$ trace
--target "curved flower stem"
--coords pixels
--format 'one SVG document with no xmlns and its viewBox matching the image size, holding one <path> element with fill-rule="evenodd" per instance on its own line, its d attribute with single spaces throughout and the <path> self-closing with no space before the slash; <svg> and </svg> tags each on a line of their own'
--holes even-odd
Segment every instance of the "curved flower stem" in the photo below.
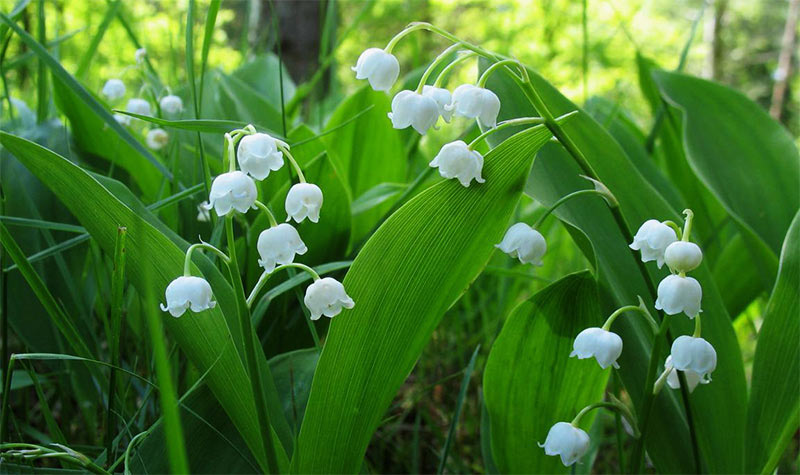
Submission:
<svg viewBox="0 0 800 475">
<path fill-rule="evenodd" d="M 443 62 L 455 51 L 462 45 L 459 43 L 454 43 L 439 54 L 426 69 L 421 77 L 416 90 L 416 93 L 421 94 L 424 86 L 428 79 L 435 69 L 437 67 Z"/>
<path fill-rule="evenodd" d="M 295 159 L 291 154 L 287 146 L 282 143 L 278 143 L 277 147 L 287 158 L 298 176 L 299 182 L 302 183 L 306 183 L 306 180 L 302 171 L 299 165 Z"/>
<path fill-rule="evenodd" d="M 695 318 L 695 328 L 693 333 L 693 337 L 696 338 L 700 338 L 701 336 L 701 317 L 699 313 Z"/>
<path fill-rule="evenodd" d="M 657 395 L 662 389 L 669 375 L 674 368 L 672 365 L 667 365 L 664 370 L 655 382 L 653 388 L 652 394 Z"/>
<path fill-rule="evenodd" d="M 278 225 L 274 215 L 271 211 L 265 204 L 258 200 L 257 199 L 254 203 L 255 206 L 263 211 L 267 216 L 271 227 L 274 227 Z"/>
<path fill-rule="evenodd" d="M 683 233 L 681 228 L 674 222 L 670 220 L 667 220 L 662 222 L 662 224 L 666 225 L 673 229 L 676 233 L 676 235 L 678 239 L 682 239 L 682 237 Z"/>
<path fill-rule="evenodd" d="M 517 60 L 509 59 L 506 59 L 496 62 L 487 68 L 482 74 L 477 83 L 477 87 L 484 88 L 486 83 L 488 80 L 490 75 L 500 68 L 505 67 L 506 71 L 518 80 L 521 80 L 522 78 L 514 73 L 508 66 L 514 65 L 521 69 L 523 66 Z"/>
<path fill-rule="evenodd" d="M 257 296 L 271 275 L 281 270 L 285 269 L 298 268 L 310 274 L 314 281 L 321 279 L 319 275 L 315 270 L 310 267 L 300 263 L 289 263 L 277 267 L 271 272 L 264 272 L 262 274 L 246 300 L 248 308 L 252 306 Z M 303 313 L 310 331 L 312 338 L 317 349 L 321 349 L 321 343 L 316 328 L 304 309 Z M 290 270 L 290 277 L 295 276 Z"/>
<path fill-rule="evenodd" d="M 693 222 L 694 214 L 692 210 L 687 208 L 682 212 L 686 217 L 684 225 L 684 228 L 681 240 L 688 243 L 689 240 Z"/>
<path fill-rule="evenodd" d="M 448 74 L 459 64 L 473 57 L 477 56 L 477 53 L 471 51 L 457 57 L 442 70 L 437 77 L 433 84 L 434 87 L 440 87 L 442 83 Z"/>
<path fill-rule="evenodd" d="M 590 194 L 594 194 L 604 196 L 603 192 L 593 189 L 582 189 L 568 194 L 564 196 L 558 200 L 546 210 L 544 214 L 537 220 L 533 226 L 533 228 L 539 228 L 543 222 L 555 209 L 571 199 L 583 195 Z"/>
<path fill-rule="evenodd" d="M 610 315 L 602 327 L 602 329 L 608 331 L 616 319 L 622 314 L 628 311 L 637 311 L 647 320 L 654 332 L 658 330 L 658 326 L 652 316 L 644 305 L 644 303 L 640 296 L 640 305 L 629 305 L 619 308 Z"/>
<path fill-rule="evenodd" d="M 472 150 L 482 141 L 494 133 L 513 126 L 532 124 L 541 124 L 545 121 L 540 117 L 524 117 L 522 118 L 511 119 L 499 123 L 494 127 L 487 130 L 482 133 L 471 142 L 467 147 Z"/>
<path fill-rule="evenodd" d="M 190 276 L 191 260 L 192 253 L 197 249 L 205 249 L 213 252 L 219 256 L 226 264 L 230 264 L 230 258 L 222 251 L 210 244 L 201 241 L 201 243 L 197 243 L 193 244 L 187 249 L 184 264 L 184 276 Z"/>
<path fill-rule="evenodd" d="M 639 433 L 636 422 L 630 409 L 619 401 L 617 400 L 613 400 L 611 401 L 604 401 L 592 404 L 582 409 L 571 422 L 571 425 L 577 427 L 581 418 L 591 411 L 600 408 L 608 409 L 618 413 L 628 420 L 634 432 L 634 438 L 639 438 Z"/>
<path fill-rule="evenodd" d="M 268 469 L 270 473 L 278 473 L 277 459 L 272 437 L 270 420 L 265 401 L 255 346 L 256 342 L 245 295 L 235 251 L 235 241 L 232 214 L 225 217 L 225 226 L 228 248 L 230 256 L 228 264 L 230 279 L 236 295 L 237 312 L 239 316 L 247 368 L 256 410 L 257 420 L 264 446 Z"/>
</svg>

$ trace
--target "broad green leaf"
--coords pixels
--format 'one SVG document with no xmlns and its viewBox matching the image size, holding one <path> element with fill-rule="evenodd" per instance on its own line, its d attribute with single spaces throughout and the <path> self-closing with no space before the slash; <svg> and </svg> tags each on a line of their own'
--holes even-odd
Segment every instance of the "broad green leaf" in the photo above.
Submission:
<svg viewBox="0 0 800 475">
<path fill-rule="evenodd" d="M 149 162 L 141 152 L 108 126 L 106 122 L 57 76 L 53 74 L 53 89 L 55 102 L 61 112 L 70 120 L 72 135 L 79 149 L 93 156 L 102 157 L 124 169 L 147 197 L 154 198 L 158 191 L 162 176 L 160 171 Z"/>
<path fill-rule="evenodd" d="M 740 234 L 736 234 L 726 243 L 713 266 L 714 279 L 719 289 L 727 311 L 734 320 L 757 297 L 763 292 L 764 287 L 757 266 L 745 241 Z"/>
<path fill-rule="evenodd" d="M 279 105 L 281 100 L 280 94 L 279 59 L 275 54 L 267 53 L 257 56 L 240 67 L 232 73 L 233 77 L 237 78 L 265 97 L 272 104 Z M 283 99 L 287 104 L 296 91 L 296 87 L 290 76 L 284 64 L 283 71 Z"/>
<path fill-rule="evenodd" d="M 731 215 L 761 238 L 777 255 L 790 224 L 800 204 L 800 195 L 796 192 L 800 180 L 800 156 L 792 138 L 786 130 L 760 107 L 740 93 L 719 84 L 680 74 L 656 70 L 653 76 L 661 91 L 672 105 L 681 109 L 684 117 L 683 140 L 687 159 L 698 177 L 714 192 Z"/>
<path fill-rule="evenodd" d="M 489 416 L 493 459 L 500 473 L 563 473 L 567 471 L 558 457 L 547 456 L 543 450 L 535 446 L 537 442 L 543 443 L 551 426 L 557 422 L 570 421 L 586 406 L 601 400 L 611 370 L 602 370 L 594 359 L 582 360 L 569 357 L 575 336 L 584 328 L 603 325 L 596 282 L 588 271 L 567 276 L 545 288 L 515 308 L 504 324 L 501 332 L 493 344 L 484 373 L 483 385 L 485 401 Z M 588 431 L 593 418 L 587 417 L 581 420 L 581 427 Z"/>
<path fill-rule="evenodd" d="M 117 226 L 123 225 L 128 229 L 128 246 L 127 269 L 130 282 L 144 295 L 144 284 L 162 290 L 183 268 L 185 242 L 180 242 L 180 247 L 163 233 L 158 231 L 152 221 L 157 221 L 122 184 L 117 183 L 118 191 L 123 190 L 129 195 L 128 203 L 122 204 L 108 189 L 78 167 L 52 152 L 24 139 L 0 132 L 0 143 L 7 148 L 59 198 L 107 252 L 113 252 Z M 235 424 L 257 458 L 264 460 L 251 392 L 240 389 L 248 387 L 247 374 L 238 350 L 240 335 L 233 310 L 234 304 L 232 293 L 219 272 L 207 259 L 199 255 L 194 258 L 193 274 L 200 274 L 200 268 L 215 290 L 218 306 L 201 314 L 188 314 L 178 319 L 164 317 L 164 326 L 192 363 L 201 371 L 209 370 L 207 381 L 211 389 Z M 268 404 L 272 420 L 284 446 L 291 446 L 291 436 L 286 438 L 287 425 L 280 412 L 275 413 L 273 404 Z M 265 378 L 266 393 L 277 399 L 271 378 Z M 278 456 L 286 463 L 286 453 L 278 447 Z M 263 371 L 269 372 L 263 360 Z"/>
<path fill-rule="evenodd" d="M 592 243 L 599 266 L 598 279 L 615 302 L 604 302 L 604 311 L 610 312 L 616 306 L 635 304 L 641 295 L 652 310 L 657 283 L 667 274 L 666 268 L 659 270 L 651 263 L 644 265 L 646 276 L 636 261 L 640 258 L 628 248 L 630 237 L 645 220 L 653 218 L 680 221 L 680 216 L 642 176 L 613 138 L 593 119 L 582 111 L 562 127 L 584 156 L 590 169 L 617 197 L 625 229 L 622 229 L 603 200 L 598 197 L 584 197 L 564 204 L 554 213 L 562 220 L 581 230 Z M 733 327 L 708 269 L 704 265 L 691 273 L 703 286 L 703 334 L 716 348 L 719 358 L 713 384 L 703 386 L 691 394 L 692 412 L 704 466 L 711 472 L 737 472 L 742 470 L 746 389 L 741 357 Z M 694 470 L 689 439 L 680 392 L 662 391 L 656 399 L 647 440 L 648 453 L 659 472 L 671 473 Z M 586 173 L 563 147 L 557 144 L 547 144 L 538 154 L 525 192 L 547 206 L 574 190 L 588 188 L 586 181 L 577 175 Z M 620 362 L 622 379 L 636 407 L 640 409 L 646 389 L 643 387 L 652 344 L 652 332 L 640 318 L 620 319 L 614 326 L 626 343 Z M 488 86 L 498 93 L 502 104 L 510 104 L 517 108 L 518 115 L 537 115 L 531 106 L 523 107 L 525 99 L 512 81 L 495 74 Z M 534 87 L 555 116 L 578 109 L 540 76 L 530 72 Z M 684 316 L 673 317 L 670 334 L 673 339 L 681 334 L 691 334 L 694 325 Z M 717 437 L 720 432 L 730 435 L 723 438 Z"/>
<path fill-rule="evenodd" d="M 337 127 L 368 107 L 374 106 L 346 126 L 325 137 L 328 149 L 349 185 L 351 196 L 358 197 L 382 182 L 406 182 L 407 159 L 400 131 L 393 129 L 387 115 L 390 110 L 390 100 L 386 94 L 373 91 L 368 85 L 343 101 L 333 113 L 326 126 L 328 130 Z M 391 207 L 392 201 L 388 200 L 370 211 L 359 213 L 355 219 L 351 243 L 359 242 L 374 227 L 377 222 Z"/>
<path fill-rule="evenodd" d="M 800 380 L 797 376 L 800 372 L 800 298 L 797 293 L 800 288 L 800 213 L 797 213 L 784 240 L 777 280 L 766 308 L 763 323 L 758 335 L 758 341 L 753 365 L 752 382 L 747 418 L 745 466 L 748 472 L 768 474 L 774 472 L 783 452 L 800 425 Z"/>
<path fill-rule="evenodd" d="M 367 242 L 353 263 L 344 281 L 348 294 L 355 300 L 355 307 L 333 319 L 317 368 L 298 444 L 299 461 L 295 461 L 300 473 L 343 473 L 358 471 L 369 441 L 396 392 L 409 373 L 444 313 L 460 296 L 485 265 L 506 228 L 519 198 L 535 152 L 550 138 L 550 132 L 538 126 L 515 136 L 487 154 L 484 169 L 486 183 L 465 188 L 454 180 L 442 181 L 423 191 L 392 215 Z"/>
</svg>

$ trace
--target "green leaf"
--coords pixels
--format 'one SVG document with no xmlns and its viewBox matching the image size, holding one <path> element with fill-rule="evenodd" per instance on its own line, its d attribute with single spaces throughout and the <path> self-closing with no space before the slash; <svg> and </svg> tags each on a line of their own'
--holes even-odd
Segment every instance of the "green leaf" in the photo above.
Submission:
<svg viewBox="0 0 800 475">
<path fill-rule="evenodd" d="M 184 250 L 188 245 L 166 229 L 122 184 L 106 178 L 103 185 L 72 163 L 52 152 L 24 139 L 0 132 L 0 143 L 8 149 L 64 203 L 107 253 L 113 252 L 118 225 L 128 229 L 127 270 L 130 281 L 143 296 L 150 289 L 163 289 L 183 268 Z M 240 389 L 248 387 L 247 373 L 238 352 L 241 346 L 239 329 L 235 313 L 235 302 L 231 289 L 214 265 L 202 255 L 195 255 L 192 273 L 196 275 L 202 273 L 212 285 L 218 304 L 215 308 L 199 314 L 188 314 L 179 319 L 164 317 L 164 326 L 192 363 L 201 371 L 210 370 L 206 381 L 258 459 L 265 461 L 255 415 L 255 408 L 251 393 Z M 269 400 L 270 418 L 283 446 L 290 447 L 292 439 L 280 409 L 272 378 L 264 377 L 265 388 Z M 116 183 L 116 193 L 128 194 L 124 205 L 107 188 Z M 288 463 L 285 451 L 278 447 L 278 453 L 282 466 Z M 260 356 L 266 369 L 263 352 Z"/>
<path fill-rule="evenodd" d="M 774 472 L 783 452 L 800 425 L 800 380 L 797 376 L 800 372 L 800 303 L 798 292 L 800 285 L 800 213 L 797 213 L 784 240 L 777 280 L 766 308 L 762 325 L 758 335 L 758 341 L 753 364 L 752 383 L 747 419 L 745 466 L 749 473 L 759 472 L 765 474 Z"/>
<path fill-rule="evenodd" d="M 485 265 L 506 228 L 519 198 L 535 152 L 551 137 L 544 127 L 535 127 L 508 140 L 486 155 L 484 174 L 487 183 L 467 188 L 452 180 L 441 181 L 422 192 L 392 215 L 367 242 L 356 258 L 344 281 L 348 293 L 355 301 L 355 307 L 333 319 L 317 368 L 298 444 L 299 456 L 298 471 L 302 473 L 318 472 L 341 473 L 358 471 L 370 439 L 397 390 L 409 373 L 444 313 L 459 297 Z"/>
<path fill-rule="evenodd" d="M 644 275 L 637 261 L 639 257 L 628 248 L 630 237 L 644 221 L 651 218 L 680 221 L 680 216 L 646 180 L 631 162 L 622 148 L 597 122 L 582 111 L 562 127 L 584 156 L 590 169 L 616 196 L 623 219 L 622 228 L 601 198 L 592 196 L 567 202 L 554 212 L 557 217 L 582 231 L 592 244 L 599 267 L 598 276 L 604 291 L 615 298 L 602 309 L 610 312 L 616 306 L 635 304 L 641 295 L 651 310 L 655 299 L 655 287 L 668 271 L 649 264 Z M 713 344 L 718 353 L 719 363 L 714 374 L 714 383 L 697 389 L 689 397 L 704 465 L 712 472 L 741 472 L 743 464 L 746 387 L 741 356 L 733 327 L 707 266 L 703 265 L 691 273 L 703 286 L 703 336 Z M 695 471 L 691 456 L 692 450 L 680 392 L 662 391 L 655 401 L 646 442 L 648 453 L 658 471 L 666 473 Z M 586 173 L 562 146 L 554 143 L 546 145 L 538 154 L 525 191 L 547 207 L 571 191 L 588 188 L 585 180 L 577 175 Z M 643 387 L 652 344 L 652 332 L 640 318 L 628 318 L 615 323 L 615 328 L 626 344 L 620 360 L 622 378 L 638 412 L 648 389 Z M 510 104 L 519 116 L 538 115 L 532 106 L 522 107 L 526 100 L 514 82 L 496 74 L 489 82 L 489 87 L 498 94 L 503 105 Z M 531 79 L 536 90 L 555 116 L 578 109 L 576 105 L 567 99 L 545 80 L 531 71 Z M 687 317 L 675 316 L 670 331 L 672 338 L 692 332 L 693 326 Z"/>
<path fill-rule="evenodd" d="M 557 422 L 572 420 L 582 408 L 601 399 L 611 370 L 602 370 L 594 359 L 584 360 L 569 357 L 575 336 L 585 328 L 603 325 L 596 282 L 588 271 L 567 276 L 545 288 L 515 308 L 506 321 L 490 352 L 484 373 L 483 385 L 485 401 L 489 416 L 493 459 L 500 473 L 562 473 L 567 471 L 558 457 L 546 456 L 544 450 L 536 448 L 537 441 L 543 443 L 551 426 Z M 582 422 L 582 427 L 588 431 L 591 421 L 588 416 Z"/>
<path fill-rule="evenodd" d="M 245 127 L 250 123 L 241 121 L 213 119 L 187 119 L 171 120 L 137 114 L 121 110 L 115 110 L 115 112 L 126 115 L 167 128 L 200 132 L 215 134 L 223 134 L 232 130 Z M 256 125 L 257 129 L 269 133 L 275 137 L 282 138 L 269 130 Z"/>
<path fill-rule="evenodd" d="M 343 101 L 336 109 L 328 122 L 326 129 L 331 129 L 337 127 L 368 107 L 374 106 L 353 121 L 326 137 L 327 148 L 336 162 L 348 184 L 352 197 L 359 197 L 377 185 L 386 182 L 406 182 L 407 159 L 400 131 L 393 129 L 386 115 L 390 110 L 390 100 L 385 93 L 373 91 L 368 85 L 363 88 Z M 392 200 L 388 200 L 369 211 L 360 213 L 355 217 L 351 243 L 359 242 L 376 224 L 381 217 L 391 208 Z"/>
<path fill-rule="evenodd" d="M 784 128 L 756 104 L 740 93 L 721 85 L 701 79 L 675 73 L 655 70 L 653 77 L 668 101 L 683 111 L 684 120 L 683 139 L 686 156 L 693 170 L 708 188 L 713 191 L 731 215 L 761 238 L 777 255 L 790 224 L 800 204 L 797 186 L 800 181 L 800 156 L 792 138 Z"/>
</svg>

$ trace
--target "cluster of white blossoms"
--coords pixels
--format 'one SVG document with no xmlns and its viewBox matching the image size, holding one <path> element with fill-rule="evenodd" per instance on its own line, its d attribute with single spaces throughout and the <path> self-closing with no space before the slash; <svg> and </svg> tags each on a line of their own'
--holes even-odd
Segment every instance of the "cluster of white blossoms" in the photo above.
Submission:
<svg viewBox="0 0 800 475">
<path fill-rule="evenodd" d="M 234 213 L 246 213 L 251 209 L 261 209 L 269 219 L 270 226 L 261 232 L 257 240 L 258 262 L 264 273 L 247 299 L 247 304 L 251 305 L 267 278 L 278 270 L 291 267 L 299 268 L 309 273 L 315 281 L 306 290 L 304 301 L 310 312 L 312 321 L 324 315 L 331 318 L 340 313 L 343 308 L 353 308 L 355 302 L 346 293 L 343 285 L 332 277 L 321 278 L 314 270 L 303 264 L 293 262 L 296 256 L 306 254 L 307 248 L 296 228 L 287 222 L 294 220 L 297 224 L 307 219 L 314 223 L 318 222 L 323 202 L 322 190 L 317 186 L 307 182 L 300 167 L 291 154 L 288 144 L 268 134 L 256 132 L 252 124 L 243 129 L 238 129 L 225 134 L 225 156 L 229 171 L 218 175 L 212 182 L 208 199 L 204 206 L 207 211 L 213 210 L 217 216 L 230 220 Z M 166 304 L 160 307 L 175 317 L 179 317 L 188 309 L 195 312 L 213 308 L 211 285 L 204 279 L 190 275 L 191 253 L 198 248 L 210 250 L 227 262 L 233 259 L 208 243 L 193 244 L 186 252 L 184 275 L 175 279 L 166 288 Z M 284 164 L 284 158 L 289 160 L 300 182 L 291 187 L 285 199 L 286 223 L 278 224 L 269 208 L 258 200 L 258 190 L 256 182 L 266 179 L 271 172 L 279 170 Z M 229 248 L 234 245 L 229 239 Z"/>
<path fill-rule="evenodd" d="M 173 119 L 178 117 L 183 110 L 183 103 L 180 97 L 167 92 L 158 99 L 157 109 L 163 118 Z M 153 89 L 150 85 L 145 84 L 140 88 L 139 95 L 128 100 L 125 106 L 125 111 L 134 114 L 151 117 L 153 108 L 148 99 L 144 98 L 143 92 L 148 88 Z M 125 97 L 127 90 L 125 83 L 120 78 L 111 78 L 106 81 L 101 91 L 101 95 L 111 104 L 117 103 Z M 153 127 L 146 131 L 145 142 L 150 149 L 158 151 L 164 148 L 169 142 L 169 135 L 163 128 Z M 114 113 L 113 117 L 121 125 L 128 127 L 143 121 L 126 114 Z M 143 72 L 146 50 L 140 47 L 135 54 L 135 64 L 129 68 Z"/>
<path fill-rule="evenodd" d="M 695 330 L 693 336 L 683 335 L 675 339 L 664 365 L 664 371 L 654 384 L 653 392 L 658 392 L 665 383 L 673 389 L 680 388 L 680 379 L 677 371 L 683 371 L 689 393 L 699 385 L 711 382 L 710 374 L 716 369 L 717 357 L 713 346 L 701 336 L 700 320 L 702 289 L 697 280 L 687 277 L 686 273 L 696 269 L 702 261 L 702 252 L 699 246 L 689 240 L 693 217 L 692 211 L 687 209 L 684 213 L 686 217 L 683 231 L 672 221 L 662 222 L 652 219 L 642 224 L 629 247 L 640 252 L 643 263 L 654 261 L 660 269 L 665 262 L 671 273 L 658 284 L 655 308 L 669 315 L 684 313 L 691 319 L 695 319 Z M 627 311 L 636 311 L 642 314 L 656 331 L 657 325 L 641 298 L 638 306 L 631 305 L 622 307 L 611 314 L 601 328 L 593 327 L 581 331 L 575 338 L 570 356 L 580 359 L 595 358 L 602 370 L 611 366 L 618 369 L 617 359 L 622 355 L 623 341 L 619 335 L 610 331 L 610 327 L 618 316 Z M 559 422 L 551 428 L 544 445 L 547 455 L 561 455 L 564 465 L 570 465 L 579 459 L 588 450 L 589 442 L 588 435 L 573 423 Z"/>
<path fill-rule="evenodd" d="M 448 58 L 461 45 L 457 43 L 440 54 L 425 71 L 416 90 L 402 90 L 393 97 L 388 115 L 394 128 L 403 129 L 411 127 L 423 136 L 431 128 L 435 128 L 439 118 L 449 124 L 454 115 L 476 120 L 485 129 L 492 129 L 496 127 L 501 104 L 496 94 L 483 86 L 488 76 L 485 72 L 476 84 L 461 84 L 453 92 L 440 86 L 447 72 L 457 63 L 471 56 L 470 54 L 459 56 L 441 71 L 433 86 L 425 83 L 435 68 Z M 441 176 L 447 179 L 456 179 L 466 188 L 473 182 L 484 183 L 482 172 L 484 160 L 480 152 L 474 150 L 478 140 L 470 144 L 458 140 L 444 145 L 429 164 L 432 168 L 438 168 Z M 357 79 L 366 79 L 374 90 L 389 92 L 399 76 L 399 62 L 391 52 L 394 40 L 385 49 L 369 48 L 362 53 L 353 69 Z"/>
</svg>

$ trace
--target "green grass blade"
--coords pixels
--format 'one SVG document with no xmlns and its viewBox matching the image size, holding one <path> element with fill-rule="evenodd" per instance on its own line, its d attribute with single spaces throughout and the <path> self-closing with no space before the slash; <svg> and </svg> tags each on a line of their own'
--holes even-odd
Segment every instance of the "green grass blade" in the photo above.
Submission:
<svg viewBox="0 0 800 475">
<path fill-rule="evenodd" d="M 193 131 L 205 133 L 222 134 L 238 128 L 243 128 L 247 126 L 248 122 L 230 120 L 214 119 L 189 119 L 171 120 L 148 116 L 145 116 L 121 110 L 115 110 L 114 112 L 130 116 L 151 123 L 161 126 L 175 129 Z M 276 134 L 268 128 L 256 124 L 252 124 L 259 130 L 268 133 L 274 137 L 284 139 L 281 135 Z"/>
<path fill-rule="evenodd" d="M 465 370 L 462 380 L 453 416 L 442 451 L 437 471 L 438 474 L 443 474 L 451 445 L 455 436 L 456 431 L 461 413 L 464 400 L 468 389 L 472 374 L 474 370 L 476 359 L 480 349 L 479 344 L 474 351 Z"/>
<path fill-rule="evenodd" d="M 59 223 L 36 219 L 7 216 L 0 216 L 0 221 L 10 225 L 27 227 L 41 229 L 45 229 L 57 231 L 61 231 L 75 233 L 85 233 L 85 227 L 63 223 Z"/>
<path fill-rule="evenodd" d="M 166 177 L 171 179 L 172 175 L 159 160 L 154 157 L 150 152 L 116 121 L 110 113 L 81 85 L 67 72 L 55 58 L 48 53 L 46 49 L 5 14 L 0 13 L 0 20 L 14 31 L 27 46 L 31 48 L 50 69 L 53 75 L 57 77 L 75 94 L 99 117 L 105 122 L 109 128 L 115 132 L 125 141 L 135 149 Z"/>
<path fill-rule="evenodd" d="M 106 446 L 107 460 L 112 461 L 114 457 L 113 441 L 115 424 L 113 424 L 113 417 L 116 387 L 116 372 L 114 367 L 120 366 L 120 335 L 122 327 L 123 294 L 125 281 L 125 242 L 127 231 L 125 227 L 118 227 L 114 254 L 110 308 L 111 312 L 110 319 L 110 326 L 111 332 L 107 338 L 112 367 L 109 377 L 108 398 L 108 403 L 106 419 Z"/>
<path fill-rule="evenodd" d="M 203 99 L 205 73 L 216 20 L 219 9 L 220 8 L 221 0 L 211 0 L 206 17 L 201 55 L 200 84 L 197 103 L 198 107 L 198 115 L 202 108 L 202 97 Z"/>
<path fill-rule="evenodd" d="M 48 87 L 48 80 L 45 59 L 40 56 L 37 69 L 37 122 L 42 123 L 47 119 L 49 106 Z M 46 38 L 45 0 L 38 0 L 37 7 L 37 39 L 39 44 L 43 45 L 47 43 Z"/>
<path fill-rule="evenodd" d="M 75 76 L 83 81 L 99 46 L 108 28 L 113 20 L 117 16 L 121 0 L 114 0 L 111 4 L 107 6 L 105 14 L 96 32 L 81 59 Z"/>
</svg>

